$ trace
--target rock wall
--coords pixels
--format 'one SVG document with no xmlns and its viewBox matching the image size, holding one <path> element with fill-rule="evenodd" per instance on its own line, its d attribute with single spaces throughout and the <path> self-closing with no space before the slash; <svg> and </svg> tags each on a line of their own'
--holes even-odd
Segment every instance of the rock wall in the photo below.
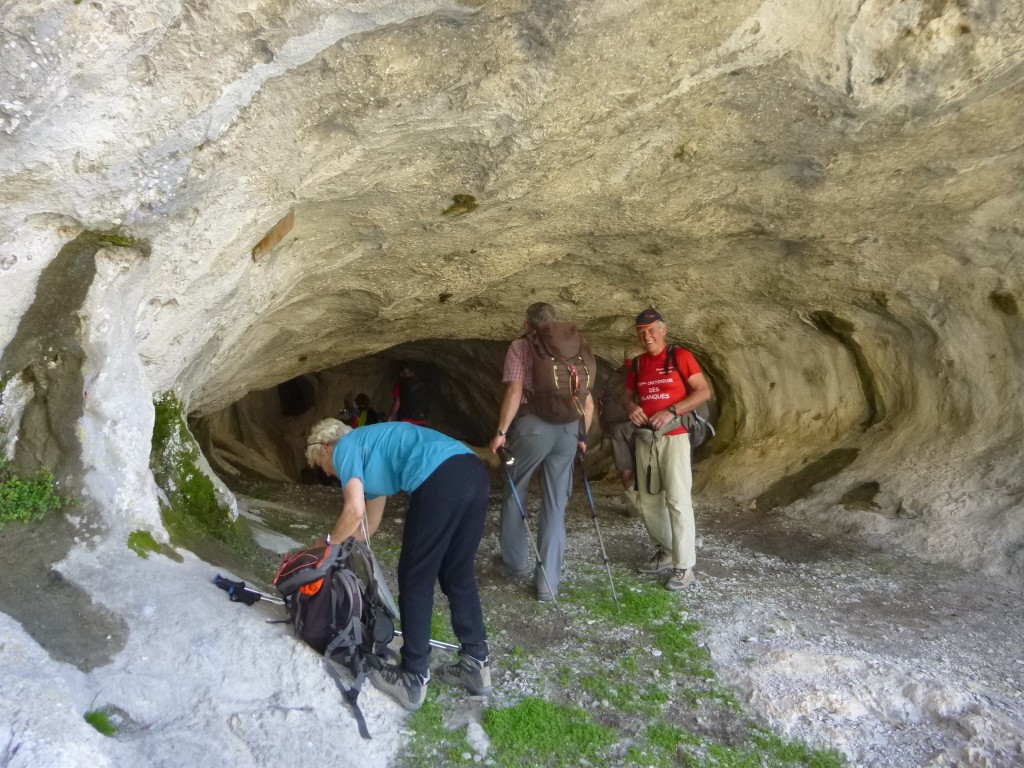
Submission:
<svg viewBox="0 0 1024 768">
<path fill-rule="evenodd" d="M 111 526 L 134 514 L 155 522 L 143 448 L 153 393 L 175 389 L 197 418 L 217 414 L 246 395 L 420 339 L 502 341 L 516 335 L 526 303 L 548 299 L 582 325 L 600 353 L 611 360 L 632 344 L 631 317 L 650 302 L 663 310 L 675 340 L 693 346 L 710 367 L 723 409 L 724 433 L 703 477 L 703 492 L 763 503 L 766 489 L 839 449 L 854 457 L 838 474 L 825 471 L 792 508 L 829 532 L 859 528 L 932 557 L 1024 578 L 1024 488 L 1021 484 L 1024 251 L 1024 20 L 1019 4 L 980 0 L 744 0 L 712 3 L 672 0 L 548 3 L 404 0 L 114 3 L 8 0 L 0 16 L 0 370 L 4 385 L 3 423 L 19 463 L 56 466 Z M 838 503 L 850 489 L 875 482 L 880 492 L 861 510 Z M 72 263 L 67 254 L 88 240 L 98 267 Z M 46 411 L 48 382 L 58 381 L 68 408 Z M 256 246 L 290 215 L 295 223 L 272 248 Z M 110 479 L 112 455 L 129 467 L 129 489 Z M 53 317 L 50 342 L 38 342 L 41 317 Z"/>
</svg>

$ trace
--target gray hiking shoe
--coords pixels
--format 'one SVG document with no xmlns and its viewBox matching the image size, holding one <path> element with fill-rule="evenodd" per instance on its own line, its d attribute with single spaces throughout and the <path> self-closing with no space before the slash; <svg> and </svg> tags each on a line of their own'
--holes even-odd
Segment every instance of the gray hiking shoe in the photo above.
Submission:
<svg viewBox="0 0 1024 768">
<path fill-rule="evenodd" d="M 427 685 L 430 678 L 429 672 L 425 677 L 407 671 L 396 665 L 385 664 L 381 669 L 372 669 L 369 676 L 375 687 L 392 697 L 406 710 L 414 711 L 419 709 L 425 700 Z"/>
<path fill-rule="evenodd" d="M 665 585 L 666 590 L 677 591 L 685 589 L 695 582 L 695 578 L 692 569 L 673 569 L 671 575 Z"/>
<path fill-rule="evenodd" d="M 638 569 L 640 574 L 649 575 L 653 575 L 666 572 L 672 568 L 673 564 L 672 556 L 667 551 L 660 547 L 658 547 L 649 562 Z"/>
<path fill-rule="evenodd" d="M 461 654 L 457 663 L 437 667 L 434 671 L 438 678 L 448 684 L 465 688 L 471 695 L 482 696 L 489 696 L 492 692 L 489 661 L 482 661 L 467 655 Z"/>
</svg>

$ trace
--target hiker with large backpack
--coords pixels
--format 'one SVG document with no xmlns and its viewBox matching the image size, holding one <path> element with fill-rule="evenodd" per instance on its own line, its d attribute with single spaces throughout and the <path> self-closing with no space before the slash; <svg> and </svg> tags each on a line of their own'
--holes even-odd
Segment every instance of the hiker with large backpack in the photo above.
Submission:
<svg viewBox="0 0 1024 768">
<path fill-rule="evenodd" d="M 638 426 L 636 448 L 636 471 L 641 513 L 656 550 L 651 561 L 639 571 L 647 575 L 667 574 L 666 589 L 681 590 L 693 583 L 695 560 L 695 527 L 691 493 L 692 478 L 690 437 L 684 418 L 712 397 L 711 389 L 695 358 L 689 351 L 666 342 L 667 327 L 657 309 L 649 308 L 639 314 L 635 322 L 638 338 L 646 351 L 635 358 L 627 378 L 624 404 L 633 423 Z"/>
<path fill-rule="evenodd" d="M 561 578 L 565 541 L 565 510 L 571 491 L 574 457 L 586 449 L 586 436 L 593 414 L 592 388 L 597 369 L 595 359 L 573 323 L 559 322 L 553 305 L 539 301 L 527 307 L 524 334 L 511 342 L 505 359 L 503 381 L 506 386 L 500 409 L 496 433 L 489 444 L 493 453 L 507 447 L 515 461 L 508 470 L 501 512 L 500 546 L 504 565 L 515 578 L 533 578 L 538 601 L 551 602 L 556 598 Z M 529 531 L 516 501 L 521 500 L 525 512 L 530 478 L 538 468 L 543 468 L 543 500 L 537 534 L 537 550 L 540 561 L 534 569 L 530 567 Z"/>
<path fill-rule="evenodd" d="M 481 460 L 463 443 L 433 430 L 402 422 L 374 424 L 354 430 L 335 419 L 325 419 L 314 426 L 307 440 L 306 457 L 309 463 L 340 479 L 344 495 L 343 509 L 329 535 L 334 543 L 371 536 L 380 525 L 387 496 L 404 491 L 410 495 L 398 565 L 399 607 L 404 639 L 400 665 L 383 664 L 369 672 L 370 681 L 409 711 L 422 706 L 430 677 L 430 636 L 435 581 L 449 600 L 452 627 L 460 643 L 459 662 L 435 668 L 434 675 L 475 695 L 489 695 L 491 688 L 487 638 L 473 565 L 483 530 L 489 492 L 489 473 Z"/>
</svg>

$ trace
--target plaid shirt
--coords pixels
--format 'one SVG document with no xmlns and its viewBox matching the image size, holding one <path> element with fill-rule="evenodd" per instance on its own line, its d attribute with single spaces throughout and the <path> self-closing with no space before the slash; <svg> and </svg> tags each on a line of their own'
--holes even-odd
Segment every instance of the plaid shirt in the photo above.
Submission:
<svg viewBox="0 0 1024 768">
<path fill-rule="evenodd" d="M 527 390 L 532 390 L 532 357 L 529 347 L 529 341 L 524 338 L 517 338 L 511 342 L 506 355 L 503 374 L 503 382 L 521 381 L 523 385 L 523 394 L 521 402 L 526 403 L 528 399 L 526 394 Z"/>
</svg>

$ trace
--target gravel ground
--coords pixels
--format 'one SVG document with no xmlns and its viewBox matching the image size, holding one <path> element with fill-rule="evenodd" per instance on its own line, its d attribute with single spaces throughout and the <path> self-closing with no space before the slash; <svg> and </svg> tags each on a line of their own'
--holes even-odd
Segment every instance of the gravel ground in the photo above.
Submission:
<svg viewBox="0 0 1024 768">
<path fill-rule="evenodd" d="M 700 634 L 721 681 L 732 688 L 751 714 L 783 735 L 841 751 L 853 765 L 910 768 L 921 766 L 980 766 L 999 768 L 1024 765 L 1024 616 L 1021 593 L 973 575 L 875 549 L 860 540 L 831 541 L 804 531 L 795 520 L 697 499 L 698 557 L 696 585 L 679 598 L 681 608 L 704 627 Z M 498 562 L 497 512 L 500 478 L 495 478 L 488 524 L 478 559 L 480 586 L 491 635 L 497 700 L 533 693 L 539 675 L 501 658 L 516 648 L 527 648 L 531 664 L 556 663 L 572 644 L 593 630 L 585 615 L 569 610 L 564 626 L 550 607 L 537 604 L 528 585 L 508 580 Z M 591 484 L 607 553 L 617 573 L 626 574 L 651 553 L 642 524 L 623 511 L 616 482 L 604 481 Z M 289 510 L 297 537 L 324 529 L 340 508 L 340 490 L 325 487 L 267 486 L 271 501 L 247 500 L 251 506 Z M 602 565 L 599 544 L 584 493 L 575 492 L 568 512 L 565 587 L 590 579 Z M 382 549 L 397 546 L 405 502 L 393 499 L 377 539 Z M 631 634 L 620 629 L 603 639 L 610 649 L 629 645 Z M 478 703 L 461 715 L 471 722 L 479 713 Z"/>
</svg>

